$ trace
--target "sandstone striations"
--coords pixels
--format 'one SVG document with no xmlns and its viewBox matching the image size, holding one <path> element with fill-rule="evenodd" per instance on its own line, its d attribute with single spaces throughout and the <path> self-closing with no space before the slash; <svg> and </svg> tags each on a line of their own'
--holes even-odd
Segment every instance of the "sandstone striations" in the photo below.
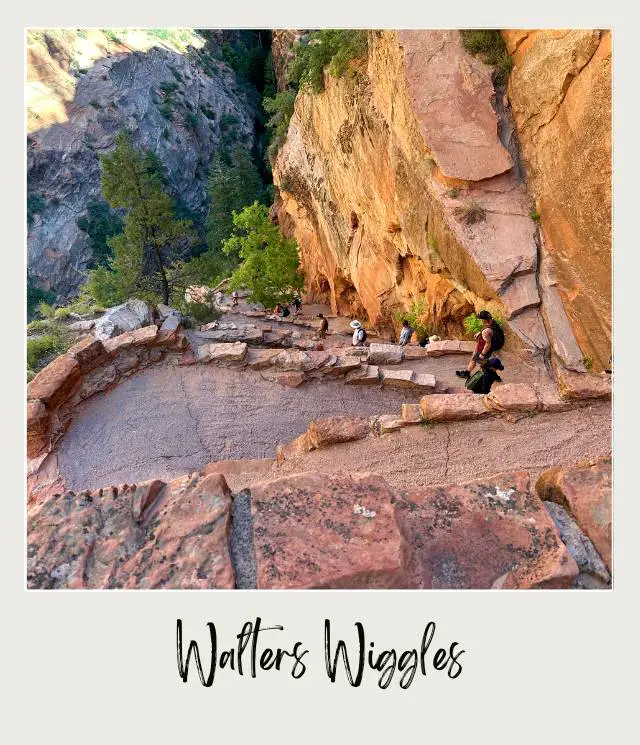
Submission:
<svg viewBox="0 0 640 745">
<path fill-rule="evenodd" d="M 581 354 L 592 358 L 599 370 L 608 367 L 611 349 L 611 31 L 575 30 L 504 31 L 503 35 L 515 62 L 507 88 L 516 126 L 529 187 L 539 213 L 543 246 L 550 259 L 550 266 L 542 287 L 548 325 L 553 326 L 552 340 L 561 358 Z M 567 346 L 568 329 L 559 311 L 563 306 L 578 343 L 578 349 L 570 340 Z"/>
<path fill-rule="evenodd" d="M 212 154 L 220 146 L 228 117 L 235 117 L 236 137 L 250 143 L 254 136 L 254 105 L 238 87 L 234 72 L 223 62 L 209 60 L 203 65 L 195 48 L 184 54 L 165 46 L 148 48 L 148 38 L 132 48 L 111 44 L 100 30 L 88 30 L 84 39 L 71 30 L 44 33 L 30 37 L 27 51 L 28 193 L 30 205 L 39 204 L 28 233 L 28 274 L 37 286 L 55 291 L 61 300 L 72 296 L 84 280 L 85 272 L 93 257 L 86 234 L 79 229 L 76 220 L 85 214 L 90 202 L 101 199 L 98 155 L 111 149 L 118 130 L 130 130 L 135 146 L 152 150 L 164 166 L 168 189 L 189 210 L 200 215 L 206 205 L 206 178 Z M 78 58 L 85 67 L 78 68 Z"/>
<path fill-rule="evenodd" d="M 518 180 L 509 151 L 501 144 L 490 68 L 466 52 L 457 31 L 370 32 L 368 60 L 358 63 L 353 75 L 337 80 L 326 75 L 326 89 L 322 94 L 299 93 L 286 141 L 275 164 L 274 179 L 280 193 L 275 212 L 282 229 L 297 236 L 311 296 L 330 302 L 334 310 L 343 314 L 366 314 L 374 328 L 389 335 L 395 325 L 394 312 L 405 308 L 415 299 L 426 299 L 428 320 L 442 333 L 460 334 L 462 319 L 475 308 L 490 307 L 510 320 L 509 346 L 543 350 L 549 344 L 539 311 L 536 233 L 525 185 Z"/>
</svg>

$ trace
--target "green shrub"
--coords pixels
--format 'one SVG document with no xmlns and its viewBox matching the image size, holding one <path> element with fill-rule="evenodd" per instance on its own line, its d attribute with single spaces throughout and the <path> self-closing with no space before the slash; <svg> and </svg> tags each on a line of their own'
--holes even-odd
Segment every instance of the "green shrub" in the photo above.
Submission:
<svg viewBox="0 0 640 745">
<path fill-rule="evenodd" d="M 36 308 L 36 312 L 43 318 L 48 319 L 53 319 L 55 315 L 55 308 L 51 305 L 45 302 L 40 302 Z"/>
<path fill-rule="evenodd" d="M 27 368 L 30 370 L 39 370 L 41 362 L 44 358 L 54 353 L 60 352 L 64 347 L 58 335 L 54 334 L 48 334 L 40 337 L 27 339 Z"/>
<path fill-rule="evenodd" d="M 582 361 L 586 369 L 589 371 L 592 369 L 593 365 L 593 358 L 585 355 L 582 359 Z"/>
<path fill-rule="evenodd" d="M 27 324 L 27 331 L 35 334 L 45 332 L 51 330 L 51 321 L 48 319 L 36 319 Z"/>
<path fill-rule="evenodd" d="M 477 202 L 471 201 L 470 203 L 457 207 L 454 211 L 454 215 L 461 221 L 469 225 L 485 220 L 486 216 L 486 212 L 484 208 L 480 206 Z"/>
<path fill-rule="evenodd" d="M 475 30 L 461 30 L 461 34 L 464 46 L 471 53 L 478 56 L 483 62 L 496 68 L 498 77 L 503 80 L 510 74 L 513 64 L 512 59 L 507 50 L 502 36 L 498 30 L 473 29 Z"/>
<path fill-rule="evenodd" d="M 540 213 L 537 210 L 533 209 L 530 212 L 530 218 L 535 221 L 538 222 L 540 221 L 541 217 Z"/>
<path fill-rule="evenodd" d="M 396 313 L 395 318 L 399 321 L 407 320 L 416 335 L 416 339 L 420 342 L 429 337 L 432 332 L 431 327 L 427 322 L 425 318 L 426 312 L 426 304 L 424 299 L 413 301 L 408 311 L 403 311 Z"/>
<path fill-rule="evenodd" d="M 483 323 L 481 319 L 477 318 L 476 314 L 472 313 L 465 318 L 463 323 L 465 331 L 469 336 L 473 336 L 483 330 Z M 492 313 L 492 317 L 504 331 L 505 321 L 498 313 Z"/>
<path fill-rule="evenodd" d="M 210 106 L 206 104 L 202 104 L 200 107 L 201 110 L 206 117 L 211 120 L 215 120 L 216 114 Z"/>
<path fill-rule="evenodd" d="M 27 199 L 27 223 L 30 227 L 33 222 L 34 215 L 41 213 L 46 207 L 46 203 L 42 197 L 34 194 L 35 195 L 29 195 Z"/>
<path fill-rule="evenodd" d="M 27 370 L 27 375 L 26 373 L 27 379 L 27 383 L 31 382 L 37 373 L 32 370 L 28 369 Z"/>
<path fill-rule="evenodd" d="M 290 79 L 301 88 L 309 87 L 315 93 L 323 92 L 324 88 L 324 70 L 328 65 L 328 71 L 333 77 L 340 78 L 345 74 L 352 59 L 365 57 L 368 51 L 367 30 L 323 29 L 311 34 L 307 44 L 298 43 L 294 47 L 294 58 L 291 63 L 289 70 Z"/>
<path fill-rule="evenodd" d="M 195 131 L 198 125 L 198 116 L 191 112 L 187 112 L 184 121 L 186 126 L 191 129 Z"/>
<path fill-rule="evenodd" d="M 102 109 L 102 105 L 95 99 L 91 101 L 90 100 L 90 105 L 94 108 L 98 110 Z"/>
<path fill-rule="evenodd" d="M 61 320 L 68 318 L 71 314 L 73 312 L 71 308 L 67 306 L 61 306 L 55 310 L 54 314 L 54 318 Z"/>
<path fill-rule="evenodd" d="M 184 315 L 191 316 L 201 324 L 209 323 L 217 319 L 221 316 L 221 312 L 208 303 L 192 302 L 185 302 L 181 310 Z"/>
<path fill-rule="evenodd" d="M 271 115 L 267 122 L 267 126 L 270 132 L 270 141 L 268 147 L 268 156 L 271 163 L 273 163 L 278 151 L 286 139 L 287 132 L 290 120 L 294 110 L 296 96 L 296 92 L 291 89 L 287 89 L 278 93 L 272 98 L 267 97 L 263 99 L 263 106 L 266 113 Z"/>
<path fill-rule="evenodd" d="M 456 187 L 452 187 L 454 188 L 449 189 L 447 193 L 450 198 L 454 198 L 454 199 L 458 197 L 460 193 L 460 189 Z"/>
</svg>

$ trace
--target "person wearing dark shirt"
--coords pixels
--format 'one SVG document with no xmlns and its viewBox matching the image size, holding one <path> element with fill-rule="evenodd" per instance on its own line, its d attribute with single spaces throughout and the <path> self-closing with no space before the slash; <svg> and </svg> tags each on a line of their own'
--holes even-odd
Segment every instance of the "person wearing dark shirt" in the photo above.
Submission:
<svg viewBox="0 0 640 745">
<path fill-rule="evenodd" d="M 467 386 L 473 393 L 482 394 L 488 394 L 494 382 L 503 382 L 496 370 L 504 371 L 504 366 L 499 358 L 493 356 L 473 378 L 468 381 Z M 482 375 L 478 374 L 482 371 Z"/>
<path fill-rule="evenodd" d="M 317 336 L 321 339 L 325 338 L 328 328 L 328 320 L 324 317 L 323 313 L 319 313 L 317 317 L 322 318 L 320 328 Z"/>
</svg>

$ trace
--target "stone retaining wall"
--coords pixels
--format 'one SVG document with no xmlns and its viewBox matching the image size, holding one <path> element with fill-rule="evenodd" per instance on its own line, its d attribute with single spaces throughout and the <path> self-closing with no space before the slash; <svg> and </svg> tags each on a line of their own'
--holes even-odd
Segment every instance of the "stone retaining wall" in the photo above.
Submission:
<svg viewBox="0 0 640 745">
<path fill-rule="evenodd" d="M 170 330 L 151 325 L 115 337 L 104 342 L 92 336 L 88 336 L 53 361 L 33 378 L 27 387 L 27 456 L 29 460 L 40 459 L 52 450 L 71 422 L 74 408 L 83 400 L 117 385 L 122 379 L 151 364 L 161 362 L 168 354 L 182 353 L 186 346 L 186 341 L 177 327 Z"/>
</svg>

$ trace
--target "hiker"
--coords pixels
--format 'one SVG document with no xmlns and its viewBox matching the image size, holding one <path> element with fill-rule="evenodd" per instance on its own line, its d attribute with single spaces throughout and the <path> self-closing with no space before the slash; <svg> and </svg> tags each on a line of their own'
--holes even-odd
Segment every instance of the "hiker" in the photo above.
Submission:
<svg viewBox="0 0 640 745">
<path fill-rule="evenodd" d="M 408 344 L 410 340 L 414 330 L 410 327 L 408 320 L 403 320 L 402 325 L 402 330 L 400 335 L 399 344 L 400 346 L 404 346 Z"/>
<path fill-rule="evenodd" d="M 296 295 L 293 300 L 292 302 L 295 308 L 295 315 L 299 315 L 301 307 L 302 306 L 302 302 L 300 297 Z"/>
<path fill-rule="evenodd" d="M 352 346 L 363 346 L 367 338 L 367 333 L 358 320 L 354 320 L 350 323 L 350 327 L 354 329 L 352 340 Z"/>
<path fill-rule="evenodd" d="M 237 291 L 235 289 L 232 294 L 232 306 L 237 306 L 238 304 L 238 298 L 239 296 Z"/>
<path fill-rule="evenodd" d="M 477 318 L 481 320 L 484 328 L 476 335 L 477 342 L 475 350 L 468 365 L 466 370 L 457 370 L 456 375 L 468 380 L 477 364 L 483 367 L 486 363 L 492 353 L 498 351 L 504 344 L 504 332 L 488 311 L 484 310 L 477 314 Z"/>
<path fill-rule="evenodd" d="M 321 321 L 320 328 L 318 334 L 318 339 L 324 339 L 328 330 L 328 320 L 324 317 L 323 313 L 319 313 L 317 317 L 322 319 Z"/>
<path fill-rule="evenodd" d="M 497 374 L 497 370 L 504 371 L 504 366 L 499 358 L 492 356 L 481 369 L 475 372 L 465 383 L 465 387 L 472 392 L 478 394 L 488 394 L 494 382 L 502 382 L 501 377 Z"/>
</svg>

